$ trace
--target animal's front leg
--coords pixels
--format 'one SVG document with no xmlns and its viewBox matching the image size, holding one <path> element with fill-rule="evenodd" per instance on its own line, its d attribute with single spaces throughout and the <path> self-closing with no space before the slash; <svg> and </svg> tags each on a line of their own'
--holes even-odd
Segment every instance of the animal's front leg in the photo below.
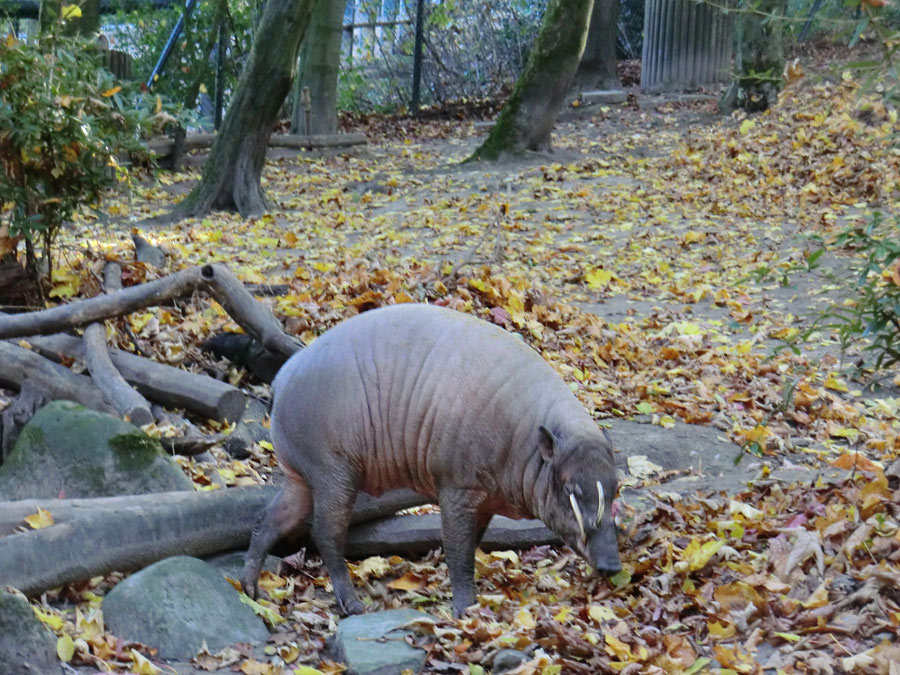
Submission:
<svg viewBox="0 0 900 675">
<path fill-rule="evenodd" d="M 484 495 L 474 491 L 455 488 L 440 489 L 439 498 L 441 513 L 443 548 L 448 567 L 453 595 L 453 613 L 457 618 L 462 617 L 469 606 L 475 604 L 474 564 L 475 550 L 479 540 L 490 519 L 490 515 L 480 515 L 478 510 Z"/>
</svg>

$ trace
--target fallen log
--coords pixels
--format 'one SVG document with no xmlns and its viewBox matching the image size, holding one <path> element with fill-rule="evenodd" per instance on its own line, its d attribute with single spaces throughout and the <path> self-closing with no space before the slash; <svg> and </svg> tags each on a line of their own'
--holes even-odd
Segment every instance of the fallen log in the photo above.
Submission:
<svg viewBox="0 0 900 675">
<path fill-rule="evenodd" d="M 0 537 L 0 588 L 10 585 L 28 595 L 38 594 L 48 589 L 115 571 L 128 571 L 141 568 L 172 555 L 202 556 L 234 549 L 246 548 L 258 512 L 266 506 L 277 490 L 270 486 L 224 489 L 207 492 L 159 493 L 135 496 L 71 500 L 31 500 L 16 502 L 0 502 L 0 534 L 22 524 L 23 518 L 44 507 L 53 516 L 55 525 Z M 424 502 L 422 497 L 408 490 L 397 490 L 375 498 L 360 494 L 351 519 L 353 523 L 366 522 Z"/>
<path fill-rule="evenodd" d="M 137 310 L 179 298 L 198 290 L 208 291 L 243 329 L 269 350 L 287 356 L 302 348 L 302 342 L 284 333 L 278 321 L 265 306 L 255 300 L 226 266 L 218 263 L 186 269 L 154 281 L 84 300 L 39 311 L 12 315 L 0 313 L 0 339 L 50 334 L 86 325 L 92 322 L 125 315 Z"/>
<path fill-rule="evenodd" d="M 282 147 L 302 149 L 315 149 L 333 147 L 349 147 L 367 144 L 367 136 L 362 133 L 347 133 L 346 134 L 300 135 L 271 134 L 269 141 L 269 147 Z M 210 148 L 215 138 L 215 134 L 192 134 L 183 139 L 183 152 Z M 150 152 L 160 157 L 165 157 L 171 154 L 176 143 L 170 138 L 156 138 L 150 140 L 147 145 Z"/>
<path fill-rule="evenodd" d="M 108 354 L 119 373 L 145 397 L 166 407 L 183 408 L 200 416 L 221 421 L 237 422 L 242 418 L 245 407 L 245 396 L 240 390 L 224 382 L 164 364 L 116 349 L 111 349 Z M 84 359 L 84 345 L 77 337 L 61 334 L 45 336 L 31 336 L 26 339 L 40 353 L 53 360 L 65 358 Z"/>
<path fill-rule="evenodd" d="M 74 373 L 67 368 L 51 361 L 34 352 L 0 339 L 0 385 L 19 390 L 26 381 L 45 392 L 51 400 L 71 400 L 98 411 L 115 414 L 117 413 L 105 400 L 101 392 L 88 377 Z"/>
<path fill-rule="evenodd" d="M 422 554 L 441 546 L 441 530 L 440 513 L 419 515 L 392 516 L 354 526 L 349 530 L 347 542 L 347 553 L 349 557 L 361 557 L 392 554 L 409 555 Z M 540 520 L 515 520 L 500 516 L 494 516 L 479 545 L 484 551 L 499 550 L 524 549 L 546 544 L 557 544 L 561 541 Z"/>
</svg>

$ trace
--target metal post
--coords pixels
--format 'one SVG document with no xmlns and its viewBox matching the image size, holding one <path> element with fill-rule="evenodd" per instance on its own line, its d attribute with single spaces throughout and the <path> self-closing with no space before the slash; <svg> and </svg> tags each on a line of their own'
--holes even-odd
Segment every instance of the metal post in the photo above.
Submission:
<svg viewBox="0 0 900 675">
<path fill-rule="evenodd" d="M 189 16 L 197 0 L 187 0 L 184 10 L 172 31 L 166 44 L 153 70 L 146 83 L 146 89 L 151 89 L 155 81 L 158 77 L 172 52 L 183 29 L 186 18 Z"/>
<path fill-rule="evenodd" d="M 224 21 L 222 21 L 219 26 L 216 62 L 215 95 L 215 103 L 214 126 L 217 131 L 220 128 L 223 117 L 224 89 L 225 36 Z"/>
<path fill-rule="evenodd" d="M 421 76 L 422 66 L 423 33 L 424 15 L 424 0 L 417 0 L 416 9 L 415 41 L 414 48 L 414 65 L 412 95 L 411 110 L 414 115 L 418 112 L 420 104 Z"/>
</svg>

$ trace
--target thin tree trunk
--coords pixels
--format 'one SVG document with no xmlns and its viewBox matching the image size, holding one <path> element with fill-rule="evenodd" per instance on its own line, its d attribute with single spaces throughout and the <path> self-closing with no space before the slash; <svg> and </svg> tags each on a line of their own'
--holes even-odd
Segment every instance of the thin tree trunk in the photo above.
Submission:
<svg viewBox="0 0 900 675">
<path fill-rule="evenodd" d="M 310 19 L 310 26 L 302 46 L 301 65 L 298 82 L 299 87 L 308 87 L 310 96 L 309 127 L 306 126 L 305 112 L 302 108 L 295 110 L 294 119 L 296 125 L 292 132 L 306 134 L 334 134 L 337 130 L 337 86 L 344 14 L 347 0 L 317 0 Z"/>
<path fill-rule="evenodd" d="M 582 88 L 595 88 L 607 90 L 620 88 L 617 66 L 616 43 L 616 33 L 619 10 L 619 0 L 594 0 L 589 29 L 584 50 L 576 76 L 576 80 Z"/>
<path fill-rule="evenodd" d="M 583 52 L 594 0 L 549 0 L 540 32 L 534 44 L 526 66 L 486 141 L 476 150 L 471 159 L 497 159 L 503 152 L 520 153 L 527 150 L 549 150 L 551 146 L 551 130 L 565 101 L 565 96 L 571 84 Z"/>
<path fill-rule="evenodd" d="M 212 209 L 237 210 L 244 216 L 262 213 L 266 208 L 265 196 L 260 183 L 268 140 L 282 105 L 289 91 L 299 46 L 307 28 L 314 0 L 269 0 L 266 4 L 258 28 L 248 62 L 242 74 L 219 133 L 209 155 L 200 184 L 174 209 L 173 216 L 177 218 L 203 215 Z"/>
</svg>

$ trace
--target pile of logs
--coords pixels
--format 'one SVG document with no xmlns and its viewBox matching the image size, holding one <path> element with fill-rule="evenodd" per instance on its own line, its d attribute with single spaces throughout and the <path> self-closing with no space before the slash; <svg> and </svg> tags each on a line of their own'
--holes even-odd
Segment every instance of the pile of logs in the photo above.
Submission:
<svg viewBox="0 0 900 675">
<path fill-rule="evenodd" d="M 215 264 L 187 269 L 151 282 L 121 289 L 121 270 L 116 263 L 108 263 L 104 273 L 105 294 L 89 299 L 36 312 L 0 315 L 0 385 L 19 390 L 29 388 L 43 392 L 47 398 L 73 400 L 93 409 L 119 415 L 139 426 L 152 422 L 171 423 L 173 418 L 163 408 L 182 408 L 201 417 L 226 422 L 239 422 L 245 410 L 245 396 L 239 389 L 208 376 L 193 373 L 108 347 L 102 321 L 202 291 L 211 294 L 241 327 L 266 351 L 282 361 L 303 346 L 300 341 L 284 333 L 280 324 L 264 305 L 256 301 L 225 265 Z M 192 432 L 189 439 L 167 439 L 170 449 L 188 454 L 202 451 L 220 437 L 197 443 L 197 432 Z M 77 359 L 86 362 L 89 375 L 76 374 L 61 364 Z M 85 330 L 81 338 L 61 332 L 81 327 Z M 7 414 L 0 422 L 5 428 L 10 422 Z M 31 348 L 22 346 L 23 339 Z M 8 429 L 2 436 L 10 437 Z"/>
</svg>

